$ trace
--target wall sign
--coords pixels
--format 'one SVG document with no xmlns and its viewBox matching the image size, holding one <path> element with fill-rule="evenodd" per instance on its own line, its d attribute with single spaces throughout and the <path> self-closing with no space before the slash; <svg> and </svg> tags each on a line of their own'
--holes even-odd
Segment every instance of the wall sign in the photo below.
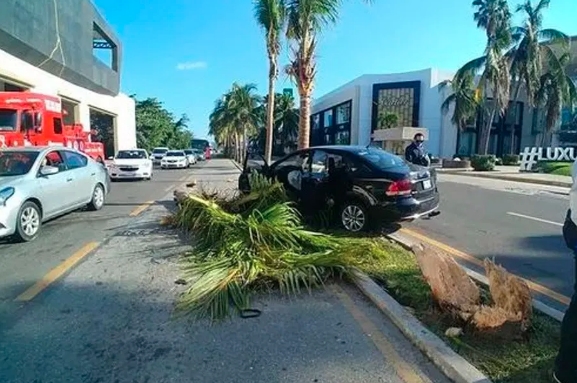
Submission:
<svg viewBox="0 0 577 383">
<path fill-rule="evenodd" d="M 420 81 L 404 81 L 406 82 L 382 83 L 373 84 L 371 134 L 376 130 L 386 128 L 384 122 L 384 117 L 390 114 L 396 116 L 396 125 L 403 127 L 414 127 L 419 126 L 420 94 L 421 86 Z"/>
<path fill-rule="evenodd" d="M 567 161 L 565 162 L 575 161 L 576 158 L 575 147 L 549 147 L 545 148 L 541 147 L 526 147 L 520 154 L 520 171 L 532 171 L 535 164 L 539 161 Z"/>
</svg>

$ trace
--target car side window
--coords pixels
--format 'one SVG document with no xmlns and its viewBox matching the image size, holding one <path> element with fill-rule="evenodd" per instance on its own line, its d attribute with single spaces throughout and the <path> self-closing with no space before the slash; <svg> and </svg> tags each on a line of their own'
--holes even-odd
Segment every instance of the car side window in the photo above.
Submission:
<svg viewBox="0 0 577 383">
<path fill-rule="evenodd" d="M 328 173 L 328 161 L 329 155 L 327 152 L 320 150 L 315 150 L 312 157 L 311 166 L 311 173 L 314 175 L 320 175 Z"/>
<path fill-rule="evenodd" d="M 303 171 L 307 171 L 308 169 L 309 162 L 307 161 L 309 157 L 309 153 L 305 152 L 306 153 L 297 153 L 290 156 L 281 162 L 277 163 L 274 167 L 274 171 L 279 171 L 286 167 L 300 167 Z"/>
<path fill-rule="evenodd" d="M 88 159 L 84 156 L 78 153 L 73 152 L 69 151 L 63 151 L 64 156 L 68 169 L 73 170 L 71 169 L 76 169 L 81 168 L 86 166 L 88 162 Z"/>
<path fill-rule="evenodd" d="M 56 167 L 60 170 L 58 171 L 63 171 L 67 170 L 66 164 L 61 154 L 57 151 L 53 151 L 48 153 L 42 161 L 42 166 L 49 166 Z"/>
</svg>

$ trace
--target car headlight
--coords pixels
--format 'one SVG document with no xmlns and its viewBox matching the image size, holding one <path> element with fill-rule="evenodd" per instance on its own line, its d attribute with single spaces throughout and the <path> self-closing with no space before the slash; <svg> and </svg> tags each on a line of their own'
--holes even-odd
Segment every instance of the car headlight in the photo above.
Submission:
<svg viewBox="0 0 577 383">
<path fill-rule="evenodd" d="M 14 195 L 15 191 L 16 190 L 12 187 L 7 187 L 5 188 L 0 190 L 0 206 L 5 206 L 7 200 Z"/>
</svg>

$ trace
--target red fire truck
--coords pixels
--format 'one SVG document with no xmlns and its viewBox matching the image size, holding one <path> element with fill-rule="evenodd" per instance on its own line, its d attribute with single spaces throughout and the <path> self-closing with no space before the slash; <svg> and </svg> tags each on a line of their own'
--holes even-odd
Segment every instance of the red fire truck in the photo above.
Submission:
<svg viewBox="0 0 577 383">
<path fill-rule="evenodd" d="M 63 145 L 83 152 L 99 162 L 104 163 L 104 147 L 102 143 L 91 141 L 91 134 L 84 131 L 82 124 L 64 125 L 63 119 L 66 114 L 62 109 L 61 100 L 57 97 L 29 92 L 0 92 L 0 148 L 20 146 L 34 146 Z"/>
</svg>

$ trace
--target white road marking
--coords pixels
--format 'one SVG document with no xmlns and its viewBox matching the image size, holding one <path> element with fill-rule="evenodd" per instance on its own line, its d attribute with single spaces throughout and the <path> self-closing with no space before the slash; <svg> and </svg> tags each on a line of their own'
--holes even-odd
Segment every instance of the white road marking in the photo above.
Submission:
<svg viewBox="0 0 577 383">
<path fill-rule="evenodd" d="M 539 218 L 521 214 L 512 212 L 507 212 L 508 215 L 514 216 L 531 220 L 544 223 L 550 224 L 556 226 L 562 227 L 564 225 L 561 223 L 555 222 Z"/>
<path fill-rule="evenodd" d="M 164 189 L 165 192 L 168 192 L 176 186 L 174 185 L 172 185 Z"/>
</svg>

